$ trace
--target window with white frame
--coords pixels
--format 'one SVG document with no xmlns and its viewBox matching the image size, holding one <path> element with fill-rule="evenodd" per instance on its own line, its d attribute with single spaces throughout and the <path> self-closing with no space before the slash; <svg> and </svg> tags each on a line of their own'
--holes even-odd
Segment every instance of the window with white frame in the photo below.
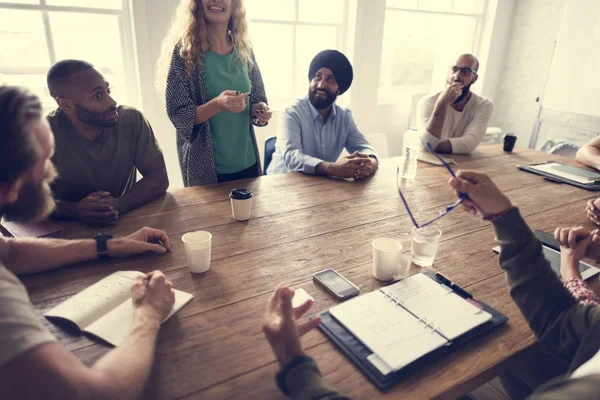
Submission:
<svg viewBox="0 0 600 400">
<path fill-rule="evenodd" d="M 116 100 L 120 103 L 138 103 L 133 51 L 133 41 L 131 32 L 129 4 L 128 0 L 0 0 L 0 83 L 25 86 L 42 98 L 46 112 L 56 107 L 54 100 L 50 98 L 46 85 L 46 75 L 51 65 L 60 60 L 67 59 L 81 59 L 94 64 L 110 83 Z"/>
<path fill-rule="evenodd" d="M 346 31 L 348 16 L 349 0 L 247 0 L 245 4 L 249 20 L 250 37 L 263 78 L 271 107 L 281 109 L 293 103 L 295 99 L 305 96 L 308 90 L 308 70 L 311 59 L 320 51 L 326 49 L 336 49 L 343 52 L 347 38 Z"/>
<path fill-rule="evenodd" d="M 397 104 L 403 100 L 409 101 L 411 95 L 443 89 L 448 69 L 458 56 L 463 53 L 478 53 L 481 35 L 488 0 L 386 0 L 386 6 L 380 79 L 378 100 L 380 104 Z"/>
</svg>

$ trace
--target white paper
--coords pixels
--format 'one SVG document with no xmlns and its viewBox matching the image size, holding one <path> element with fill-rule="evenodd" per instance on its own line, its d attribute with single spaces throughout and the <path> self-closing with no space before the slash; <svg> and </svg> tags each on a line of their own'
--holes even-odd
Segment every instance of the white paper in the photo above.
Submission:
<svg viewBox="0 0 600 400">
<path fill-rule="evenodd" d="M 82 330 L 105 314 L 118 306 L 126 300 L 130 298 L 130 289 L 134 281 L 141 273 L 134 271 L 118 271 L 102 280 L 78 293 L 49 311 L 44 315 L 47 317 L 54 317 L 66 319 L 74 323 Z"/>
<path fill-rule="evenodd" d="M 120 305 L 93 323 L 85 329 L 85 332 L 92 334 L 115 346 L 120 345 L 125 339 L 130 332 L 133 321 L 133 316 L 134 312 L 133 303 L 130 298 Z M 194 298 L 191 294 L 180 291 L 174 289 L 175 295 L 175 302 L 170 314 L 160 323 L 163 323 Z"/>
<path fill-rule="evenodd" d="M 492 318 L 491 314 L 481 310 L 427 276 L 423 274 L 416 274 L 394 284 L 338 305 L 330 309 L 330 314 L 372 351 L 377 357 L 368 360 L 382 372 L 386 370 L 382 363 L 395 371 L 429 353 Z"/>
<path fill-rule="evenodd" d="M 443 337 L 428 329 L 412 315 L 391 301 L 381 291 L 376 291 L 343 303 L 330 309 L 330 314 L 341 323 L 393 370 L 397 370 L 447 343 Z"/>
<path fill-rule="evenodd" d="M 140 272 L 134 271 L 118 271 L 84 290 L 47 312 L 45 316 L 51 318 L 60 318 L 68 320 L 76 324 L 81 331 L 93 334 L 117 347 L 125 338 L 129 334 L 133 320 L 133 304 L 131 298 L 130 289 L 137 276 L 144 275 Z M 190 294 L 175 289 L 175 301 L 172 312 L 161 322 L 165 321 L 178 311 L 194 297 Z"/>
<path fill-rule="evenodd" d="M 382 288 L 383 292 L 389 293 L 396 297 L 402 305 L 412 313 L 425 320 L 448 339 L 452 340 L 478 326 L 492 318 L 491 314 L 481 310 L 453 292 L 447 290 L 441 285 L 423 274 L 417 274 L 388 287 Z"/>
</svg>

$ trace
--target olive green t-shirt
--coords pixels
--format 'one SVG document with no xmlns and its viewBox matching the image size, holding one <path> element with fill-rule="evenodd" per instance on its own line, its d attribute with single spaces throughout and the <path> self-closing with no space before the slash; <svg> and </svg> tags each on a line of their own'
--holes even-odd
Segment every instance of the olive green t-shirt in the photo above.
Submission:
<svg viewBox="0 0 600 400">
<path fill-rule="evenodd" d="M 162 154 L 150 124 L 139 111 L 131 107 L 118 106 L 119 115 L 114 126 L 103 128 L 102 136 L 96 141 L 91 141 L 79 135 L 64 113 L 59 108 L 48 115 L 48 120 L 55 137 L 55 153 L 52 160 L 57 168 L 58 176 L 53 185 L 54 197 L 59 200 L 77 202 L 91 193 L 98 191 L 107 191 L 114 197 L 120 197 L 131 189 L 136 181 L 136 170 L 140 167 Z"/>
<path fill-rule="evenodd" d="M 213 150 L 217 174 L 230 174 L 242 171 L 254 165 L 257 161 L 253 142 L 250 133 L 250 107 L 248 99 L 246 109 L 238 113 L 223 111 L 209 119 L 213 145 Z M 204 57 L 204 70 L 207 94 L 209 99 L 217 98 L 224 90 L 233 90 L 242 93 L 247 93 L 251 91 L 251 84 L 248 74 L 247 67 L 242 66 L 236 55 L 235 51 L 228 55 L 221 55 L 209 50 Z"/>
</svg>

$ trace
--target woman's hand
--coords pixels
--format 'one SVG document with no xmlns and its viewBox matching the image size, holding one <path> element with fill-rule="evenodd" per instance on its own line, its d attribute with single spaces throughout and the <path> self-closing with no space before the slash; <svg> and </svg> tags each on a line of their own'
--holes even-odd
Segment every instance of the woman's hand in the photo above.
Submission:
<svg viewBox="0 0 600 400">
<path fill-rule="evenodd" d="M 260 126 L 265 126 L 270 120 L 272 116 L 272 113 L 270 109 L 267 104 L 263 102 L 259 102 L 251 105 L 251 111 L 250 109 L 251 116 L 257 119 Z"/>
<path fill-rule="evenodd" d="M 230 90 L 226 90 L 219 95 L 216 99 L 217 104 L 222 111 L 227 111 L 233 113 L 238 113 L 244 111 L 246 108 L 246 99 L 249 97 L 250 93 L 242 93 L 235 91 Z"/>
</svg>

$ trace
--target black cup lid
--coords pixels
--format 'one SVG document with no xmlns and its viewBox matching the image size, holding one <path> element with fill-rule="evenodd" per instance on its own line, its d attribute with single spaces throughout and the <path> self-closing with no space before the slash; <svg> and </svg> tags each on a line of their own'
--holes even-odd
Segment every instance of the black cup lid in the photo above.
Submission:
<svg viewBox="0 0 600 400">
<path fill-rule="evenodd" d="M 247 189 L 233 189 L 230 194 L 230 197 L 234 199 L 248 199 L 253 197 L 253 193 L 251 190 Z"/>
</svg>

